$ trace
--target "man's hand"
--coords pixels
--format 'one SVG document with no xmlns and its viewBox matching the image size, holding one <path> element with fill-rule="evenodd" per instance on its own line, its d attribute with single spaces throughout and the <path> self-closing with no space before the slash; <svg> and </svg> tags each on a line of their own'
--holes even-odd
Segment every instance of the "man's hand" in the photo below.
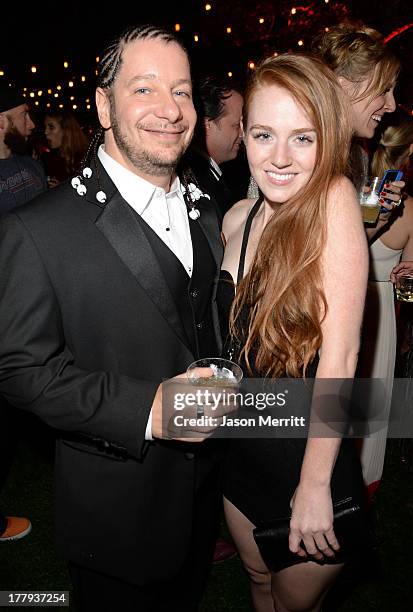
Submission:
<svg viewBox="0 0 413 612">
<path fill-rule="evenodd" d="M 236 392 L 236 388 L 225 386 L 225 381 L 222 382 L 222 386 L 208 385 L 208 378 L 212 378 L 213 372 L 210 368 L 197 368 L 197 379 L 199 383 L 193 380 L 189 381 L 185 372 L 159 385 L 152 406 L 152 436 L 156 438 L 189 442 L 200 442 L 212 436 L 218 427 L 224 423 L 224 416 L 235 411 L 237 407 L 234 401 L 226 401 L 228 393 Z"/>
</svg>

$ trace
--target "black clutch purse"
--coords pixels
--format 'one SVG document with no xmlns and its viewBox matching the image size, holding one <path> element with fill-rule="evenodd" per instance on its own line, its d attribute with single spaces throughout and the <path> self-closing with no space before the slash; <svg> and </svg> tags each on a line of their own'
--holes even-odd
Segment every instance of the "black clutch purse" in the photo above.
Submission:
<svg viewBox="0 0 413 612">
<path fill-rule="evenodd" d="M 333 504 L 334 518 L 334 530 L 340 545 L 340 550 L 336 552 L 334 558 L 324 557 L 322 561 L 315 561 L 321 564 L 342 563 L 365 547 L 369 540 L 369 533 L 363 511 L 358 503 L 355 503 L 351 496 Z M 253 535 L 262 557 L 268 568 L 275 572 L 290 566 L 310 560 L 315 560 L 310 556 L 303 558 L 290 551 L 288 542 L 291 516 L 270 521 L 257 527 L 253 530 Z"/>
</svg>

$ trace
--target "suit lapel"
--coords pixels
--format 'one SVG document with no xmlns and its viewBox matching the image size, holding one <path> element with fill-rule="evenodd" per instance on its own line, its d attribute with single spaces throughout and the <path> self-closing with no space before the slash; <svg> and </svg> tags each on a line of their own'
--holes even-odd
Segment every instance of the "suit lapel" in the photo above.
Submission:
<svg viewBox="0 0 413 612">
<path fill-rule="evenodd" d="M 87 193 L 85 197 L 99 213 L 95 221 L 96 227 L 100 230 L 139 284 L 143 288 L 167 322 L 171 325 L 177 335 L 184 344 L 188 346 L 187 338 L 181 320 L 180 316 L 166 282 L 162 270 L 150 244 L 144 232 L 134 216 L 135 214 L 119 193 L 98 158 L 92 178 L 87 183 Z M 202 216 L 196 221 L 190 220 L 190 223 L 199 223 L 210 246 L 218 271 L 220 268 L 223 255 L 223 246 L 220 235 L 217 217 L 210 200 L 204 198 L 196 202 L 196 206 L 200 211 Z M 96 200 L 95 193 L 102 189 L 107 195 L 107 200 L 105 204 L 99 204 Z"/>
<path fill-rule="evenodd" d="M 139 284 L 144 290 L 183 343 L 188 347 L 188 342 L 175 304 L 166 282 L 160 265 L 141 227 L 134 217 L 134 213 L 116 190 L 114 194 L 105 205 L 101 213 L 95 221 L 96 227 L 100 230 Z"/>
<path fill-rule="evenodd" d="M 201 214 L 196 223 L 199 223 L 209 244 L 218 269 L 219 270 L 221 266 L 223 255 L 223 244 L 221 239 L 217 216 L 213 207 L 213 203 L 209 200 L 203 197 L 202 201 L 196 202 L 195 207 L 199 209 Z"/>
</svg>

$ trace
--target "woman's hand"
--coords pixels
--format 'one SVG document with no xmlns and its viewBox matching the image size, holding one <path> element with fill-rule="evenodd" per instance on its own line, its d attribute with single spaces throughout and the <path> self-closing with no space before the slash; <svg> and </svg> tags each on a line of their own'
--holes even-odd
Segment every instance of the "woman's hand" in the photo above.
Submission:
<svg viewBox="0 0 413 612">
<path fill-rule="evenodd" d="M 386 183 L 383 190 L 380 194 L 380 203 L 382 207 L 387 209 L 387 212 L 381 212 L 378 218 L 382 221 L 387 221 L 389 218 L 392 211 L 401 204 L 403 192 L 403 189 L 405 185 L 405 181 L 395 181 L 397 182 Z"/>
<path fill-rule="evenodd" d="M 316 560 L 321 561 L 324 555 L 328 557 L 334 557 L 334 551 L 338 551 L 340 547 L 333 529 L 333 511 L 330 487 L 326 485 L 305 485 L 300 483 L 295 492 L 291 501 L 292 515 L 290 524 L 289 547 L 291 551 L 304 558 L 310 555 Z M 302 548 L 301 541 L 306 549 Z"/>
<path fill-rule="evenodd" d="M 402 261 L 395 266 L 392 270 L 390 274 L 390 279 L 392 283 L 396 283 L 401 276 L 413 274 L 413 261 Z"/>
</svg>

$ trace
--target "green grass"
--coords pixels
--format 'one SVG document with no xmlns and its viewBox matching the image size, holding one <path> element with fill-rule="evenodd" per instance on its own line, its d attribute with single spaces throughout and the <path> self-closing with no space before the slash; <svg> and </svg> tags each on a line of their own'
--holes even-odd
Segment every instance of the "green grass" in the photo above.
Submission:
<svg viewBox="0 0 413 612">
<path fill-rule="evenodd" d="M 405 612 L 412 609 L 413 593 L 413 568 L 411 551 L 413 546 L 413 487 L 411 465 L 401 462 L 402 449 L 399 441 L 389 440 L 384 479 L 376 500 L 373 518 L 376 525 L 378 552 L 377 567 L 370 566 L 370 572 L 366 563 L 342 576 L 323 609 L 326 612 Z M 9 513 L 30 517 L 33 525 L 32 534 L 19 541 L 0 544 L 0 590 L 71 590 L 64 562 L 56 556 L 53 540 L 53 441 L 51 435 L 46 435 L 42 427 L 33 422 L 20 446 L 9 478 L 1 499 L 2 507 Z M 201 612 L 245 612 L 251 611 L 248 582 L 238 557 L 213 567 L 208 588 L 201 607 Z M 409 452 L 413 455 L 413 443 L 410 441 Z M 15 609 L 28 610 L 22 607 Z"/>
</svg>

